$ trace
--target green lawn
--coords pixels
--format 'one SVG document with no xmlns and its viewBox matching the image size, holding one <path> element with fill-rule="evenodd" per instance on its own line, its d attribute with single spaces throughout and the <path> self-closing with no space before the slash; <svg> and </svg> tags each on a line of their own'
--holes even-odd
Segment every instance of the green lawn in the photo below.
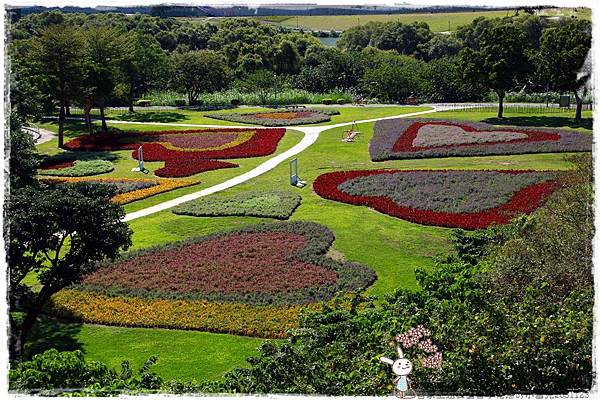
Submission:
<svg viewBox="0 0 600 401">
<path fill-rule="evenodd" d="M 319 222 L 329 227 L 335 234 L 334 250 L 348 259 L 365 263 L 377 271 L 378 281 L 368 290 L 369 294 L 380 296 L 399 288 L 418 290 L 414 274 L 414 268 L 433 266 L 435 256 L 446 254 L 449 250 L 448 236 L 451 230 L 443 228 L 419 225 L 385 215 L 362 206 L 354 206 L 323 199 L 315 194 L 310 185 L 318 175 L 335 170 L 384 168 L 417 169 L 566 169 L 570 167 L 565 154 L 537 154 L 506 156 L 466 157 L 388 161 L 375 164 L 369 160 L 368 147 L 373 123 L 359 126 L 363 133 L 355 143 L 341 143 L 342 128 L 325 131 L 316 143 L 299 155 L 300 176 L 310 184 L 302 189 L 289 186 L 288 167 L 285 163 L 256 179 L 222 192 L 228 194 L 249 190 L 287 190 L 296 192 L 302 196 L 302 203 L 291 218 Z M 214 378 L 233 366 L 240 366 L 262 340 L 243 337 L 171 330 L 119 328 L 72 324 L 61 326 L 48 332 L 74 331 L 68 337 L 74 342 L 73 348 L 82 348 L 90 358 L 116 364 L 126 357 L 138 364 L 153 354 L 160 356 L 157 370 L 166 377 L 207 379 Z M 270 220 L 261 218 L 220 217 L 216 218 L 181 216 L 165 211 L 132 221 L 134 247 L 138 248 Z M 526 115 L 508 112 L 503 122 L 513 124 L 561 127 L 591 132 L 591 112 L 584 112 L 585 121 L 581 124 L 573 124 L 572 113 L 532 114 Z M 495 122 L 495 111 L 485 112 L 460 111 L 423 115 L 429 117 Z M 134 203 L 126 208 L 131 211 L 171 198 L 175 195 L 196 189 L 192 187 Z M 224 181 L 232 171 L 236 175 L 244 171 L 240 168 L 199 174 L 203 183 Z M 356 118 L 373 118 L 379 113 L 387 113 L 379 108 L 356 108 Z M 290 147 L 300 139 L 300 133 L 289 132 L 279 148 Z M 39 336 L 45 347 L 62 342 L 49 334 Z"/>
<path fill-rule="evenodd" d="M 111 111 L 107 115 L 107 119 L 131 121 L 162 123 L 178 123 L 197 124 L 220 125 L 251 125 L 247 124 L 214 119 L 205 116 L 218 113 L 246 113 L 266 111 L 272 111 L 272 109 L 253 107 L 251 108 L 239 108 L 214 111 L 177 110 L 169 111 L 145 111 L 141 110 L 135 113 L 127 113 Z M 408 113 L 416 111 L 427 110 L 427 107 L 396 106 L 382 107 L 358 107 L 346 105 L 338 106 L 333 105 L 331 106 L 314 106 L 318 109 L 332 109 L 339 110 L 340 114 L 331 117 L 331 121 L 306 125 L 326 125 L 345 122 L 350 122 L 354 120 L 368 119 Z M 171 127 L 166 129 L 177 129 Z"/>
<path fill-rule="evenodd" d="M 191 379 L 198 378 L 211 380 L 220 378 L 224 372 L 235 366 L 245 366 L 247 357 L 258 354 L 258 348 L 264 340 L 255 338 L 193 331 L 139 328 L 123 328 L 74 323 L 60 323 L 49 320 L 41 320 L 36 325 L 27 346 L 26 352 L 30 355 L 42 352 L 50 348 L 65 350 L 81 349 L 88 360 L 96 360 L 118 369 L 123 360 L 129 360 L 134 368 L 139 368 L 151 355 L 159 357 L 153 370 L 164 379 Z"/>
<path fill-rule="evenodd" d="M 306 30 L 321 30 L 328 31 L 332 30 L 343 31 L 354 26 L 363 25 L 369 22 L 382 22 L 397 21 L 408 24 L 414 22 L 426 22 L 433 32 L 443 32 L 454 31 L 460 26 L 469 24 L 476 18 L 480 17 L 491 18 L 500 18 L 514 15 L 514 10 L 495 10 L 493 11 L 482 11 L 439 13 L 386 14 L 380 15 L 342 15 L 320 16 L 292 16 L 288 17 L 282 16 L 255 17 L 257 19 L 265 22 L 293 28 L 297 27 Z M 548 9 L 543 11 L 541 15 L 553 17 L 560 16 L 571 16 L 572 8 L 566 9 Z M 578 18 L 591 19 L 591 10 L 587 8 L 580 8 L 574 13 Z"/>
</svg>

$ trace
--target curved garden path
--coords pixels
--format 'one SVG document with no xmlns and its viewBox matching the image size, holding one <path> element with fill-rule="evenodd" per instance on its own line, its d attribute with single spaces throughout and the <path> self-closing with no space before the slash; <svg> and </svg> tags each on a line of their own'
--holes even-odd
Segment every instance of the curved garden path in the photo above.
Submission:
<svg viewBox="0 0 600 401">
<path fill-rule="evenodd" d="M 126 215 L 124 221 L 129 221 L 143 217 L 169 209 L 186 202 L 224 190 L 240 184 L 263 174 L 273 169 L 283 162 L 300 153 L 308 148 L 317 141 L 321 132 L 332 129 L 347 126 L 351 126 L 353 122 L 342 123 L 319 126 L 289 126 L 284 128 L 302 132 L 304 136 L 299 143 L 287 150 L 273 157 L 247 172 L 234 177 L 219 184 L 185 195 L 130 213 Z M 367 123 L 396 118 L 408 117 L 437 112 L 446 110 L 444 106 L 431 105 L 429 110 L 384 117 L 356 121 L 357 124 Z M 187 127 L 223 128 L 223 125 L 192 124 L 178 123 L 134 122 L 129 121 L 113 120 L 107 120 L 108 123 L 117 124 L 142 124 Z M 232 126 L 228 125 L 225 127 L 234 128 L 250 128 L 247 126 Z M 261 126 L 256 128 L 266 128 Z"/>
</svg>

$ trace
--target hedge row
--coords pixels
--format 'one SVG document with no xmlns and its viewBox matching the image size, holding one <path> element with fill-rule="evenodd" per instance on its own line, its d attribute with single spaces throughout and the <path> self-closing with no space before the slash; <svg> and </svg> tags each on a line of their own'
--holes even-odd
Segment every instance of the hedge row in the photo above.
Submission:
<svg viewBox="0 0 600 401">
<path fill-rule="evenodd" d="M 495 127 L 489 124 L 435 119 L 390 119 L 376 122 L 373 137 L 369 145 L 369 153 L 373 161 L 381 161 L 397 159 L 461 156 L 474 156 L 536 153 L 592 151 L 592 136 L 574 131 L 528 127 L 519 127 L 509 126 Z"/>
<path fill-rule="evenodd" d="M 221 113 L 207 114 L 204 116 L 216 119 L 234 122 L 268 126 L 287 126 L 309 124 L 331 121 L 331 115 L 337 115 L 341 113 L 337 110 L 329 109 L 301 109 L 292 111 L 288 110 L 284 111 L 252 112 L 254 113 Z"/>
<path fill-rule="evenodd" d="M 114 166 L 112 162 L 105 160 L 77 160 L 73 162 L 65 162 L 51 166 L 54 168 L 42 169 L 38 170 L 40 175 L 68 177 L 80 177 L 96 175 L 107 173 L 114 170 Z"/>
<path fill-rule="evenodd" d="M 297 194 L 291 192 L 275 191 L 266 191 L 262 192 L 245 192 L 233 195 L 225 196 L 216 195 L 187 202 L 174 208 L 172 212 L 176 214 L 202 217 L 203 216 L 240 216 L 263 217 L 282 219 L 288 219 L 301 202 L 301 197 Z"/>
</svg>

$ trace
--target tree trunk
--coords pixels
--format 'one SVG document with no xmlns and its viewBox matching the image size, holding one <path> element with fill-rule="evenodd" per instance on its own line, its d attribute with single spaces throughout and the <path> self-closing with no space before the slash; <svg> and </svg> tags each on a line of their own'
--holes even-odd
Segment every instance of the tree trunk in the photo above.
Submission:
<svg viewBox="0 0 600 401">
<path fill-rule="evenodd" d="M 39 293 L 33 306 L 28 312 L 20 326 L 20 327 L 14 342 L 14 348 L 11 353 L 14 359 L 22 359 L 24 352 L 24 348 L 28 334 L 34 325 L 40 312 L 45 304 L 53 293 L 53 291 L 48 286 L 44 286 Z"/>
<path fill-rule="evenodd" d="M 498 113 L 497 117 L 500 119 L 504 118 L 503 117 L 504 107 L 504 99 L 505 95 L 504 91 L 498 91 L 497 93 L 499 102 L 498 109 Z"/>
<path fill-rule="evenodd" d="M 84 118 L 85 124 L 88 129 L 88 133 L 91 135 L 93 133 L 91 117 L 90 112 L 91 114 L 91 104 L 89 104 L 84 105 Z"/>
<path fill-rule="evenodd" d="M 133 105 L 134 89 L 133 85 L 131 83 L 129 90 L 129 105 L 128 103 L 129 112 L 131 113 L 135 112 L 134 109 Z"/>
<path fill-rule="evenodd" d="M 100 113 L 102 125 L 102 131 L 108 131 L 105 115 L 104 109 L 104 105 L 103 102 L 100 106 Z"/>
<path fill-rule="evenodd" d="M 576 100 L 576 108 L 575 119 L 576 121 L 580 121 L 582 117 L 582 112 L 583 100 L 576 91 L 574 91 L 574 95 Z"/>
<path fill-rule="evenodd" d="M 58 146 L 59 148 L 63 148 L 64 144 L 64 134 L 65 112 L 65 107 L 62 103 L 60 109 L 59 113 L 58 126 L 59 124 L 58 131 Z"/>
<path fill-rule="evenodd" d="M 70 107 L 70 103 L 68 102 L 66 102 L 65 109 L 65 114 L 68 118 L 69 117 L 71 116 Z"/>
</svg>

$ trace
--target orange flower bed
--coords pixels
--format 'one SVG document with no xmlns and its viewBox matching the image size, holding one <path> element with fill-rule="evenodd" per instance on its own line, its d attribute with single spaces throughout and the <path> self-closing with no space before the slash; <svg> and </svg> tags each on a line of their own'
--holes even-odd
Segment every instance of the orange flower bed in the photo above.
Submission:
<svg viewBox="0 0 600 401">
<path fill-rule="evenodd" d="M 288 330 L 297 328 L 299 315 L 303 308 L 319 309 L 317 304 L 305 305 L 269 306 L 235 303 L 219 303 L 215 302 L 140 298 L 134 297 L 108 296 L 85 291 L 67 289 L 59 292 L 52 297 L 53 309 L 57 316 L 92 323 L 136 327 L 150 327 L 188 329 L 269 338 L 284 338 Z"/>
<path fill-rule="evenodd" d="M 149 187 L 136 190 L 115 195 L 111 200 L 118 204 L 125 204 L 150 197 L 157 194 L 167 192 L 176 189 L 198 184 L 200 181 L 166 179 L 120 178 L 99 178 L 91 179 L 87 177 L 54 177 L 42 179 L 44 182 L 51 183 L 78 182 L 103 183 L 123 183 L 127 182 L 136 183 L 145 183 L 156 184 Z"/>
</svg>

